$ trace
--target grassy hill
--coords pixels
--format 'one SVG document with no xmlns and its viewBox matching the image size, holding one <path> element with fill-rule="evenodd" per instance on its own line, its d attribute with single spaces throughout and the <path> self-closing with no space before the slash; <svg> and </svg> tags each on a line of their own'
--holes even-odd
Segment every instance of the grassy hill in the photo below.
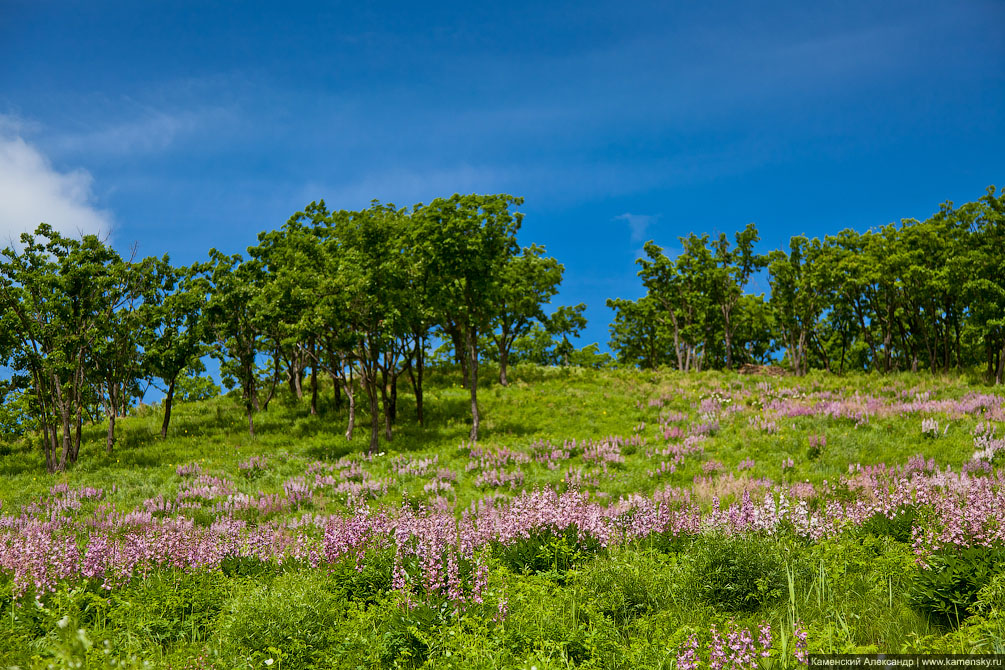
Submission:
<svg viewBox="0 0 1005 670">
<path fill-rule="evenodd" d="M 401 388 L 393 439 L 367 455 L 369 421 L 361 413 L 352 441 L 345 438 L 346 414 L 324 393 L 319 416 L 309 416 L 306 403 L 281 394 L 256 419 L 256 437 L 249 437 L 238 397 L 177 405 L 168 439 L 159 439 L 160 409 L 146 405 L 119 422 L 116 449 L 106 454 L 102 425 L 87 426 L 79 464 L 66 474 L 45 475 L 40 454 L 25 443 L 0 447 L 0 661 L 21 667 L 141 667 L 437 667 L 789 667 L 807 651 L 1005 651 L 1005 533 L 1000 525 L 1005 398 L 966 380 L 923 375 L 783 377 L 516 367 L 507 388 L 489 382 L 480 389 L 483 437 L 476 446 L 466 442 L 468 395 L 455 373 L 433 372 L 426 393 L 426 426 L 416 425 L 413 399 Z"/>
</svg>

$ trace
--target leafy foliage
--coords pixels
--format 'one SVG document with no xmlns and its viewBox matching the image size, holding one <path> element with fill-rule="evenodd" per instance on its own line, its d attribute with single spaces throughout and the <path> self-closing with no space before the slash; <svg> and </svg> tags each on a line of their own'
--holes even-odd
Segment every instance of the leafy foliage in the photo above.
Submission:
<svg viewBox="0 0 1005 670">
<path fill-rule="evenodd" d="M 927 567 L 918 570 L 911 594 L 912 602 L 923 611 L 942 623 L 949 625 L 956 625 L 975 613 L 980 594 L 1005 567 L 1005 550 L 1000 547 L 985 547 L 977 546 L 939 552 L 926 559 Z"/>
</svg>

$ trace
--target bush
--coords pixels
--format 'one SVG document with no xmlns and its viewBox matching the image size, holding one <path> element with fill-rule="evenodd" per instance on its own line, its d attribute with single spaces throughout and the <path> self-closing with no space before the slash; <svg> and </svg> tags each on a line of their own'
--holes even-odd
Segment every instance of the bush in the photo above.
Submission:
<svg viewBox="0 0 1005 670">
<path fill-rule="evenodd" d="M 861 526 L 861 532 L 870 533 L 879 537 L 889 537 L 899 542 L 910 543 L 912 539 L 912 530 L 916 515 L 916 509 L 912 506 L 905 505 L 898 508 L 893 518 L 889 518 L 884 513 L 878 512 L 864 522 Z"/>
<path fill-rule="evenodd" d="M 943 550 L 926 559 L 928 567 L 919 569 L 911 589 L 911 601 L 921 611 L 942 624 L 955 626 L 976 612 L 980 594 L 1005 567 L 1005 550 L 1000 547 L 967 547 L 969 548 Z M 986 591 L 984 597 L 993 600 L 993 595 Z"/>
<path fill-rule="evenodd" d="M 381 629 L 379 652 L 381 662 L 387 667 L 402 667 L 406 668 L 419 667 L 426 662 L 437 637 L 437 632 L 442 630 L 450 623 L 452 607 L 444 601 L 435 606 L 421 604 L 395 613 L 385 621 Z"/>
<path fill-rule="evenodd" d="M 585 535 L 580 536 L 575 529 L 570 529 L 561 534 L 545 531 L 509 545 L 497 544 L 493 547 L 493 554 L 505 566 L 513 572 L 546 576 L 559 584 L 564 584 L 568 571 L 573 569 L 602 549 L 596 538 Z"/>
<path fill-rule="evenodd" d="M 107 626 L 135 634 L 142 638 L 152 640 L 162 645 L 180 641 L 205 641 L 210 639 L 215 623 L 229 596 L 231 583 L 222 572 L 186 572 L 179 570 L 161 570 L 153 573 L 145 579 L 135 581 L 124 588 L 112 591 L 108 600 L 91 596 L 86 599 L 82 612 L 84 622 L 98 624 L 100 617 L 107 616 Z M 108 610 L 104 609 L 104 602 L 108 602 Z"/>
<path fill-rule="evenodd" d="M 229 602 L 219 627 L 222 646 L 236 659 L 251 659 L 255 667 L 265 667 L 261 664 L 270 658 L 280 662 L 282 667 L 299 668 L 329 667 L 334 649 L 345 637 L 340 630 L 349 616 L 350 604 L 337 593 L 338 587 L 331 578 L 316 571 L 304 570 L 279 575 L 272 583 L 264 585 L 248 582 L 248 589 Z"/>
<path fill-rule="evenodd" d="M 503 644 L 513 658 L 510 662 L 501 664 L 501 667 L 588 667 L 612 667 L 620 654 L 618 647 L 619 633 L 612 621 L 597 611 L 592 600 L 585 592 L 562 588 L 550 581 L 535 577 L 515 579 L 510 585 L 510 613 L 503 628 L 505 638 Z M 550 663 L 542 663 L 542 659 L 551 659 Z"/>
<path fill-rule="evenodd" d="M 769 539 L 752 536 L 707 535 L 698 537 L 687 556 L 689 585 L 699 600 L 717 609 L 732 612 L 752 612 L 779 598 L 785 590 L 787 584 L 784 566 L 779 555 L 779 544 Z"/>
<path fill-rule="evenodd" d="M 670 559 L 657 553 L 642 553 L 634 551 L 623 551 L 609 558 L 599 559 L 584 569 L 578 581 L 586 590 L 598 611 L 612 619 L 619 627 L 659 610 L 669 607 L 679 595 L 679 588 L 674 579 L 678 572 Z"/>
</svg>

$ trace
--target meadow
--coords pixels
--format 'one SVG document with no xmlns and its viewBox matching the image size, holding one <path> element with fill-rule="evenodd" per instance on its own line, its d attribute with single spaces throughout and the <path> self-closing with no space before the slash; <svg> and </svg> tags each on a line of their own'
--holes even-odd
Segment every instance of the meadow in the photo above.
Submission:
<svg viewBox="0 0 1005 670">
<path fill-rule="evenodd" d="M 29 440 L 0 447 L 0 667 L 317 668 L 792 668 L 814 652 L 1005 653 L 1005 426 L 1005 395 L 964 376 L 692 373 L 514 366 L 506 388 L 483 372 L 481 439 L 468 443 L 468 393 L 455 370 L 432 370 L 427 382 L 425 427 L 417 425 L 411 395 L 399 396 L 394 438 L 368 454 L 366 429 L 345 440 L 345 415 L 324 392 L 318 416 L 309 416 L 306 402 L 281 394 L 255 420 L 256 436 L 250 438 L 239 394 L 175 406 L 168 438 L 160 439 L 161 408 L 142 405 L 117 422 L 118 444 L 107 454 L 104 424 L 85 426 L 81 458 L 70 471 L 47 476 L 40 449 Z"/>
</svg>

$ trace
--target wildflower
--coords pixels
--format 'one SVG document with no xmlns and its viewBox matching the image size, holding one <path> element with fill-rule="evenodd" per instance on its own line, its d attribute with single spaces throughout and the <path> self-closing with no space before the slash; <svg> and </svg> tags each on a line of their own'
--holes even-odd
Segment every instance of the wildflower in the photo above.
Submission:
<svg viewBox="0 0 1005 670">
<path fill-rule="evenodd" d="M 676 666 L 677 670 L 696 670 L 699 661 L 698 654 L 698 643 L 696 635 L 692 634 L 678 652 L 676 658 Z"/>
<path fill-rule="evenodd" d="M 795 648 L 794 655 L 797 661 L 804 665 L 808 665 L 807 646 L 807 631 L 803 628 L 801 623 L 797 623 L 794 630 L 795 640 Z"/>
</svg>

